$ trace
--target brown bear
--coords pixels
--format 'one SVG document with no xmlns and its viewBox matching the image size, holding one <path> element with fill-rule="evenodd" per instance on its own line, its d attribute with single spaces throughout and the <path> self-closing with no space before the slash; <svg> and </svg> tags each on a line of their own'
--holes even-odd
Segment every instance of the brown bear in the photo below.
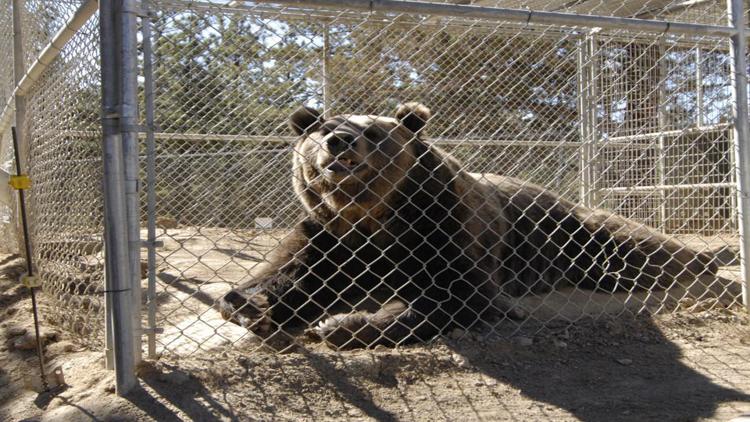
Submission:
<svg viewBox="0 0 750 422">
<path fill-rule="evenodd" d="M 291 116 L 290 125 L 300 137 L 294 148 L 293 173 L 295 190 L 308 215 L 275 251 L 256 278 L 226 293 L 218 304 L 223 317 L 265 338 L 280 332 L 294 333 L 306 328 L 335 348 L 354 348 L 425 341 L 453 327 L 469 328 L 483 319 L 506 315 L 518 317 L 509 306 L 508 297 L 548 291 L 563 282 L 589 289 L 618 290 L 665 288 L 678 281 L 694 280 L 697 275 L 718 271 L 710 254 L 694 251 L 651 228 L 606 211 L 582 207 L 534 184 L 501 175 L 469 173 L 443 150 L 426 142 L 422 134 L 431 112 L 422 104 L 410 103 L 399 106 L 394 117 L 363 115 L 342 115 L 325 119 L 314 109 L 303 107 Z"/>
</svg>

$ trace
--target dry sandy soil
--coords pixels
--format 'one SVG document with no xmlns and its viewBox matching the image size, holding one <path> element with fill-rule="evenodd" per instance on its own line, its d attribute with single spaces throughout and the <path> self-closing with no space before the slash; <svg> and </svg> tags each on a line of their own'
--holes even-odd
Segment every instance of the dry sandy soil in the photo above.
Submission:
<svg viewBox="0 0 750 422">
<path fill-rule="evenodd" d="M 0 256 L 0 420 L 60 421 L 179 420 L 510 420 L 591 421 L 644 420 L 665 421 L 728 420 L 750 411 L 750 315 L 738 307 L 703 310 L 701 301 L 673 315 L 653 317 L 584 318 L 573 324 L 555 320 L 542 327 L 529 324 L 515 330 L 511 338 L 479 333 L 456 333 L 427 345 L 369 351 L 333 353 L 316 344 L 305 344 L 293 353 L 243 352 L 242 347 L 217 347 L 179 359 L 169 356 L 140 366 L 140 386 L 124 399 L 114 394 L 112 371 L 104 370 L 101 350 L 88 350 L 52 327 L 44 328 L 49 339 L 45 352 L 49 367 L 62 366 L 67 384 L 52 393 L 38 394 L 25 386 L 39 372 L 34 352 L 14 348 L 19 327 L 32 331 L 29 292 L 14 281 L 20 260 Z M 51 305 L 42 297 L 42 314 Z"/>
</svg>

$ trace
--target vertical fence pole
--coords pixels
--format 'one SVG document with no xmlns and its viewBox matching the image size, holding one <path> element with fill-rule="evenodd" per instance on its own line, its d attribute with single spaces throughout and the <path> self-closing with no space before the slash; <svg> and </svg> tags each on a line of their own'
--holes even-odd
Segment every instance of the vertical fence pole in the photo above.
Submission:
<svg viewBox="0 0 750 422">
<path fill-rule="evenodd" d="M 579 183 L 579 196 L 581 204 L 585 206 L 590 206 L 589 201 L 590 184 L 588 168 L 591 162 L 589 154 L 588 144 L 589 138 L 589 94 L 588 90 L 590 85 L 587 62 L 590 58 L 588 51 L 588 43 L 585 36 L 578 43 L 577 68 L 577 84 L 578 104 L 579 126 L 579 140 L 580 144 L 579 151 L 580 174 Z"/>
<path fill-rule="evenodd" d="M 703 116 L 704 110 L 703 87 L 702 81 L 703 81 L 702 63 L 703 57 L 701 46 L 697 46 L 695 54 L 696 70 L 695 78 L 696 86 L 696 125 L 701 128 L 704 124 L 704 120 Z"/>
<path fill-rule="evenodd" d="M 597 77 L 600 70 L 598 67 L 597 52 L 598 43 L 596 34 L 600 29 L 592 29 L 587 39 L 588 47 L 589 88 L 588 91 L 588 121 L 589 127 L 588 131 L 589 137 L 589 154 L 591 162 L 589 165 L 589 176 L 590 184 L 589 201 L 590 207 L 597 207 L 601 206 L 601 196 L 596 183 L 603 177 L 600 173 L 603 169 L 603 152 L 600 146 L 596 145 L 600 143 L 601 138 L 597 124 L 597 103 L 600 93 L 600 89 L 597 82 Z"/>
<path fill-rule="evenodd" d="M 140 228 L 140 206 L 139 183 L 140 165 L 138 131 L 138 108 L 137 79 L 138 71 L 137 26 L 138 8 L 135 0 L 121 0 L 121 17 L 119 26 L 121 40 L 120 57 L 121 73 L 120 83 L 121 89 L 120 118 L 124 158 L 126 203 L 127 211 L 128 243 L 130 266 L 132 305 L 133 345 L 136 365 L 141 359 L 141 340 L 142 336 L 141 321 L 141 285 L 140 254 L 141 249 Z"/>
<path fill-rule="evenodd" d="M 580 200 L 583 205 L 589 207 L 595 206 L 595 191 L 594 187 L 596 175 L 595 160 L 596 125 L 595 116 L 595 63 L 594 54 L 596 43 L 594 35 L 590 33 L 580 40 L 578 52 L 578 87 L 579 134 L 581 145 L 580 154 Z"/>
<path fill-rule="evenodd" d="M 24 0 L 13 0 L 12 7 L 13 29 L 13 40 L 14 80 L 16 86 L 18 86 L 26 71 L 22 22 L 22 14 L 25 9 Z M 18 154 L 20 167 L 28 170 L 28 166 L 26 161 L 28 156 L 28 143 L 26 119 L 26 99 L 25 95 L 16 94 L 14 99 L 15 111 L 15 124 L 18 143 Z M 15 218 L 16 226 L 16 233 L 21 233 L 21 225 L 20 218 Z M 16 236 L 18 241 L 17 246 L 19 250 L 23 250 L 21 236 Z M 18 215 L 18 211 L 16 207 L 16 216 Z"/>
<path fill-rule="evenodd" d="M 331 104 L 329 79 L 330 67 L 330 42 L 329 38 L 330 26 L 327 22 L 324 26 L 323 53 L 323 111 L 324 117 L 330 117 L 331 113 Z"/>
<path fill-rule="evenodd" d="M 742 299 L 745 306 L 750 307 L 749 289 L 750 285 L 750 267 L 747 261 L 750 250 L 750 147 L 749 143 L 750 127 L 748 123 L 748 103 L 747 52 L 746 23 L 743 0 L 727 0 L 728 8 L 729 24 L 735 28 L 736 32 L 731 38 L 730 47 L 731 65 L 730 72 L 733 91 L 732 109 L 733 113 L 733 136 L 735 141 L 734 146 L 736 152 L 738 189 L 741 262 L 743 281 Z"/>
<path fill-rule="evenodd" d="M 118 24 L 121 13 L 118 2 L 114 0 L 101 0 L 99 4 L 100 16 L 100 40 L 102 99 L 102 115 L 105 221 L 106 296 L 111 307 L 107 311 L 107 318 L 111 320 L 113 357 L 115 369 L 116 391 L 119 395 L 125 394 L 136 385 L 135 370 L 133 314 L 127 220 L 124 153 L 121 130 L 120 97 L 120 49 Z"/>
<path fill-rule="evenodd" d="M 659 42 L 658 71 L 657 83 L 658 87 L 657 121 L 658 127 L 657 165 L 656 171 L 657 175 L 657 182 L 659 186 L 666 186 L 666 138 L 663 133 L 667 130 L 666 108 L 667 104 L 666 86 L 668 71 L 667 63 L 665 59 L 667 50 L 663 40 Z M 659 202 L 659 225 L 662 231 L 666 231 L 667 217 L 667 191 L 661 188 L 657 193 Z"/>
<path fill-rule="evenodd" d="M 144 2 L 146 15 L 142 20 L 143 50 L 144 95 L 147 141 L 146 150 L 147 170 L 146 179 L 147 201 L 147 227 L 148 279 L 147 300 L 148 308 L 148 329 L 147 333 L 148 345 L 147 353 L 149 359 L 156 359 L 156 298 L 155 287 L 156 235 L 155 216 L 156 210 L 155 183 L 156 179 L 155 162 L 154 111 L 153 54 L 151 40 L 151 19 L 149 13 L 148 2 Z"/>
</svg>

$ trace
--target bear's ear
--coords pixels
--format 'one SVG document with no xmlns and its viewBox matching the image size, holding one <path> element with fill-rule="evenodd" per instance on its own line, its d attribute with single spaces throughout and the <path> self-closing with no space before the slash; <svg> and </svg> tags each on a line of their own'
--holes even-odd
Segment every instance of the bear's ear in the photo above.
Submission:
<svg viewBox="0 0 750 422">
<path fill-rule="evenodd" d="M 396 117 L 402 124 L 413 132 L 418 133 L 427 123 L 431 115 L 429 108 L 422 104 L 417 102 L 409 102 L 398 106 L 395 113 Z"/>
<path fill-rule="evenodd" d="M 319 111 L 307 106 L 302 106 L 295 111 L 289 118 L 289 125 L 294 132 L 298 135 L 313 131 L 321 124 L 321 116 Z"/>
</svg>

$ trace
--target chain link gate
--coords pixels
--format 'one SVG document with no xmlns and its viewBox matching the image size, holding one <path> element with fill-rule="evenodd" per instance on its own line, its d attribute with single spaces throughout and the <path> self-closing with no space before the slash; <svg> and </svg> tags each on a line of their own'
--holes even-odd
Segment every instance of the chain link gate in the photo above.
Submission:
<svg viewBox="0 0 750 422">
<path fill-rule="evenodd" d="M 551 188 L 563 197 L 593 208 L 604 208 L 660 230 L 685 248 L 717 252 L 720 276 L 703 277 L 691 285 L 659 291 L 615 293 L 610 300 L 595 299 L 576 287 L 539 296 L 528 293 L 513 300 L 531 316 L 495 325 L 496 331 L 511 334 L 527 324 L 559 318 L 571 320 L 611 312 L 664 312 L 717 296 L 726 307 L 738 302 L 741 283 L 735 173 L 737 163 L 732 138 L 729 40 L 719 33 L 694 35 L 624 25 L 610 28 L 554 25 L 513 19 L 512 15 L 469 17 L 450 7 L 432 15 L 434 4 L 403 2 L 420 13 L 403 12 L 395 1 L 379 10 L 360 10 L 322 1 L 318 8 L 295 3 L 285 6 L 232 2 L 226 5 L 157 1 L 149 2 L 149 24 L 154 90 L 144 98 L 153 98 L 154 178 L 150 185 L 156 198 L 148 218 L 156 227 L 152 279 L 155 305 L 149 308 L 150 353 L 188 354 L 236 343 L 252 349 L 264 345 L 245 328 L 224 321 L 216 305 L 227 291 L 253 279 L 305 213 L 293 189 L 292 156 L 299 153 L 286 121 L 300 103 L 323 110 L 326 117 L 344 114 L 390 115 L 398 103 L 419 99 L 434 111 L 426 131 L 431 142 L 461 162 L 462 171 L 512 176 Z M 639 7 L 596 5 L 556 11 L 661 19 L 670 21 L 722 26 L 727 18 L 724 6 L 709 2 L 699 6 L 658 8 L 644 3 Z M 357 299 L 347 304 L 356 309 L 365 302 Z M 612 308 L 612 302 L 629 304 Z M 314 326 L 319 320 L 303 321 Z"/>
</svg>

